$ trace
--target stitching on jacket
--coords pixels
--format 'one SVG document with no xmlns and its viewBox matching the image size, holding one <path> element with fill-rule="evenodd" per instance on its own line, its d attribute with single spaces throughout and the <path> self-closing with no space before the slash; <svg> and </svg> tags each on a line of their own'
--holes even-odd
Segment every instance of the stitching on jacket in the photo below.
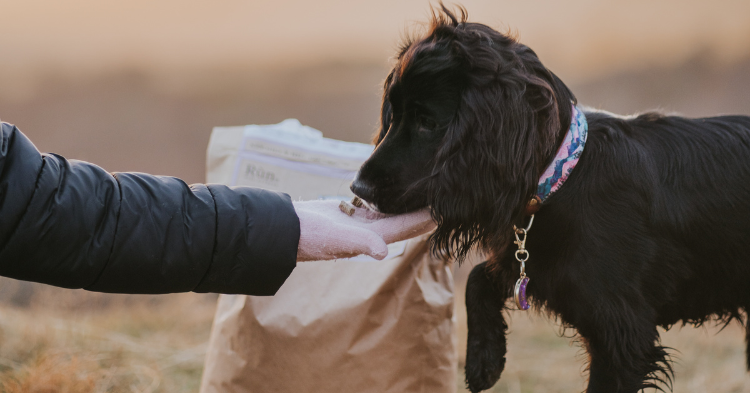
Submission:
<svg viewBox="0 0 750 393">
<path fill-rule="evenodd" d="M 110 174 L 115 180 L 118 186 L 119 198 L 119 204 L 116 216 L 115 227 L 110 250 L 106 261 L 97 276 L 92 282 L 92 283 L 83 288 L 83 289 L 87 290 L 96 284 L 100 279 L 104 272 L 108 266 L 113 254 L 117 236 L 118 232 L 120 216 L 121 211 L 123 203 L 122 190 L 122 186 L 117 176 L 113 173 L 114 174 Z"/>
<path fill-rule="evenodd" d="M 208 276 L 214 263 L 218 241 L 218 226 L 219 215 L 218 208 L 215 196 L 208 185 L 204 185 L 211 196 L 214 205 L 215 221 L 214 243 L 212 249 L 211 256 L 211 260 L 207 269 L 200 281 L 198 283 L 191 291 L 195 291 L 204 282 Z"/>
<path fill-rule="evenodd" d="M 31 206 L 33 200 L 39 187 L 39 183 L 46 166 L 45 156 L 40 153 L 40 156 L 42 163 L 36 177 L 32 194 L 29 197 L 26 205 L 14 228 L 10 232 L 5 242 L 0 247 L 0 254 L 4 251 L 7 245 L 16 234 L 19 227 L 23 221 Z M 12 149 L 11 145 L 17 137 L 16 134 L 17 128 L 14 126 L 8 139 L 8 152 Z M 0 134 L 2 133 L 2 129 L 0 128 Z M 2 176 L 1 172 L 0 176 Z"/>
</svg>

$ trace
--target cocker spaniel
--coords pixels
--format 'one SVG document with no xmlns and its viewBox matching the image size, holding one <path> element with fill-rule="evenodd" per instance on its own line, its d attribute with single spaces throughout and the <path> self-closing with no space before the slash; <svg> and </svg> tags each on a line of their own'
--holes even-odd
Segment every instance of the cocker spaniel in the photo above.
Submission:
<svg viewBox="0 0 750 393">
<path fill-rule="evenodd" d="M 650 113 L 627 117 L 580 108 L 572 91 L 525 45 L 482 24 L 469 23 L 464 9 L 454 13 L 441 4 L 426 35 L 406 42 L 385 82 L 382 109 L 382 127 L 376 138 L 377 149 L 362 166 L 351 188 L 368 206 L 385 213 L 403 213 L 429 206 L 438 227 L 432 238 L 433 249 L 462 259 L 474 246 L 485 250 L 490 257 L 471 271 L 466 294 L 469 333 L 465 377 L 472 393 L 488 389 L 497 382 L 505 364 L 507 326 L 503 311 L 532 307 L 555 316 L 565 325 L 576 329 L 589 355 L 589 393 L 635 392 L 648 387 L 671 388 L 672 373 L 667 350 L 661 346 L 657 326 L 668 328 L 675 324 L 700 324 L 711 319 L 744 321 L 750 298 L 750 116 L 728 116 L 694 119 Z"/>
</svg>

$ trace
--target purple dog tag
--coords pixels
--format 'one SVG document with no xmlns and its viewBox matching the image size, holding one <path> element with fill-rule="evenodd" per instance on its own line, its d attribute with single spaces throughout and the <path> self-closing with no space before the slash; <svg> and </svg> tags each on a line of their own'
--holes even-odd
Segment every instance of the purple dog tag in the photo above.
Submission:
<svg viewBox="0 0 750 393">
<path fill-rule="evenodd" d="M 526 292 L 527 285 L 529 281 L 529 277 L 522 277 L 516 282 L 514 296 L 515 301 L 517 305 L 520 310 L 529 310 L 530 306 L 527 301 Z"/>
</svg>

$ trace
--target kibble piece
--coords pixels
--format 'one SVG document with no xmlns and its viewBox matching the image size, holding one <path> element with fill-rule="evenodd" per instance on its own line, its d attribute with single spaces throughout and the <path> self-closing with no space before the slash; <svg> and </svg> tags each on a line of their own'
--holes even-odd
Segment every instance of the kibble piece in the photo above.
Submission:
<svg viewBox="0 0 750 393">
<path fill-rule="evenodd" d="M 345 201 L 341 201 L 339 208 L 341 211 L 349 216 L 353 215 L 355 211 L 355 207 L 351 204 Z"/>
<path fill-rule="evenodd" d="M 363 203 L 361 199 L 358 197 L 356 196 L 352 198 L 351 204 L 357 207 L 363 207 Z"/>
</svg>

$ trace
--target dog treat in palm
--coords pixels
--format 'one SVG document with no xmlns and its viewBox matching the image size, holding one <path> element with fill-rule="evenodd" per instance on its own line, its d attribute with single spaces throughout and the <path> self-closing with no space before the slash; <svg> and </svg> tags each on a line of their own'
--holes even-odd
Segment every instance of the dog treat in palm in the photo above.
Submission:
<svg viewBox="0 0 750 393">
<path fill-rule="evenodd" d="M 341 201 L 339 205 L 339 208 L 341 211 L 349 216 L 353 215 L 355 211 L 355 207 L 354 205 L 350 203 L 345 201 Z"/>
<path fill-rule="evenodd" d="M 363 201 L 359 197 L 355 196 L 351 202 L 342 201 L 339 206 L 339 209 L 347 215 L 352 216 L 355 210 L 355 207 L 360 207 L 360 208 L 364 207 Z"/>
</svg>

